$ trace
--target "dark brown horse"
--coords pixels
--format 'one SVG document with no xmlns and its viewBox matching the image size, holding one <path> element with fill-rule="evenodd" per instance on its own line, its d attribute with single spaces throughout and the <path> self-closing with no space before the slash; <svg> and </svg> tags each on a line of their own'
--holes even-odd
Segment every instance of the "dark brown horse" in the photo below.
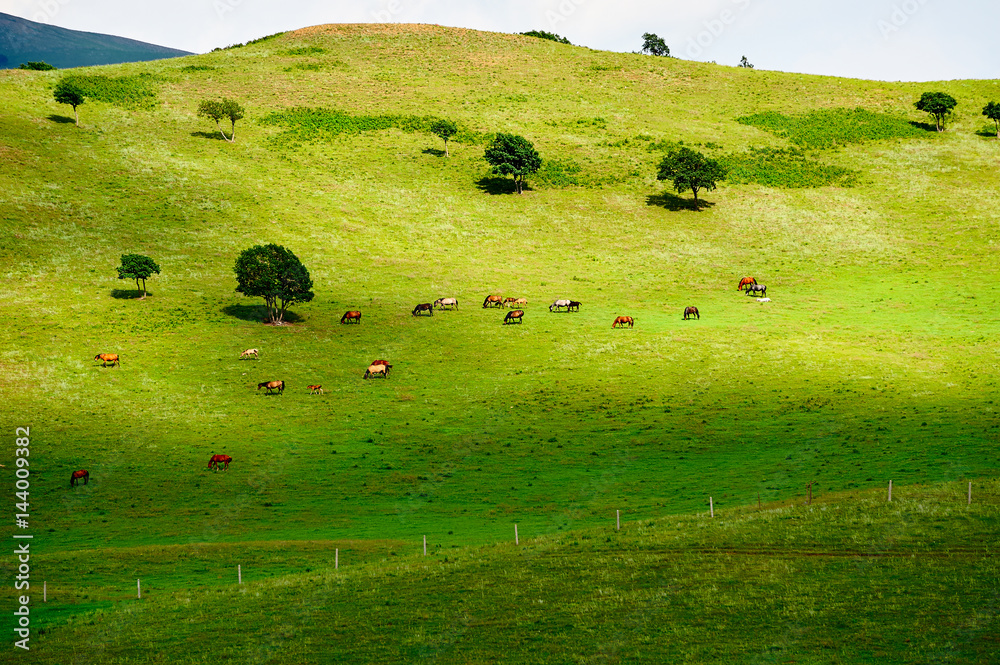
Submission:
<svg viewBox="0 0 1000 665">
<path fill-rule="evenodd" d="M 581 303 L 576 301 L 570 301 L 568 305 L 567 306 L 567 311 L 579 311 L 579 306 L 580 308 Z"/>
<path fill-rule="evenodd" d="M 485 299 L 483 303 L 483 308 L 492 307 L 502 307 L 504 302 L 502 296 L 496 295 L 488 295 Z"/>
<path fill-rule="evenodd" d="M 360 311 L 347 311 L 340 320 L 342 324 L 354 322 L 355 323 L 360 324 L 361 317 L 362 315 Z"/>
<path fill-rule="evenodd" d="M 379 365 L 383 365 L 389 368 L 392 368 L 392 366 L 387 360 L 383 359 L 378 359 L 371 362 L 370 365 L 373 366 Z"/>
<path fill-rule="evenodd" d="M 218 472 L 219 468 L 219 464 L 223 464 L 223 470 L 227 470 L 229 465 L 232 460 L 232 457 L 227 455 L 222 455 L 216 454 L 211 457 L 208 465 L 208 469 L 213 469 Z"/>
<path fill-rule="evenodd" d="M 271 394 L 273 390 L 277 389 L 279 394 L 282 394 L 285 387 L 285 382 L 282 380 L 276 380 L 278 381 L 263 382 L 258 384 L 257 388 L 258 392 L 261 388 L 266 388 L 269 394 Z"/>
<path fill-rule="evenodd" d="M 618 316 L 613 323 L 612 328 L 619 327 L 623 327 L 627 324 L 630 328 L 634 327 L 634 322 L 633 317 L 629 316 Z"/>
<path fill-rule="evenodd" d="M 745 277 L 741 279 L 738 285 L 738 290 L 743 290 L 745 286 L 757 284 L 757 280 L 753 277 Z"/>
<path fill-rule="evenodd" d="M 118 354 L 106 354 L 102 353 L 95 356 L 94 360 L 102 360 L 102 367 L 107 367 L 107 363 L 110 362 L 113 368 L 116 364 L 120 366 L 120 360 Z"/>
<path fill-rule="evenodd" d="M 425 312 L 429 315 L 433 315 L 433 307 L 431 303 L 423 303 L 415 306 L 411 313 L 412 316 L 416 316 L 421 312 Z"/>
<path fill-rule="evenodd" d="M 89 472 L 83 469 L 72 472 L 71 477 L 71 487 L 77 485 L 82 478 L 84 485 L 89 484 Z"/>
<path fill-rule="evenodd" d="M 515 319 L 518 324 L 522 323 L 522 318 L 524 314 L 523 310 L 518 309 L 508 312 L 505 317 L 503 322 L 506 326 L 506 324 L 513 323 Z"/>
<path fill-rule="evenodd" d="M 693 316 L 698 319 L 700 319 L 700 315 L 697 307 L 689 306 L 684 309 L 683 319 L 686 320 Z"/>
</svg>

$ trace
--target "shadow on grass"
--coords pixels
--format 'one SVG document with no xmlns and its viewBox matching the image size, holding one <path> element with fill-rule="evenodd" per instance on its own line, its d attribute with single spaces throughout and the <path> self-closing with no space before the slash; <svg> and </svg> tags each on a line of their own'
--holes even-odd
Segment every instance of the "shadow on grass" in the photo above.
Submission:
<svg viewBox="0 0 1000 665">
<path fill-rule="evenodd" d="M 113 289 L 111 292 L 111 297 L 115 299 L 140 299 L 144 293 L 140 290 L 130 289 Z M 146 290 L 146 298 L 152 297 L 153 293 Z"/>
<path fill-rule="evenodd" d="M 224 307 L 221 311 L 225 314 L 241 320 L 262 323 L 264 322 L 267 315 L 267 308 L 263 305 L 241 305 L 237 304 Z M 303 318 L 291 311 L 286 311 L 283 320 L 284 322 L 289 324 L 301 322 Z"/>
<path fill-rule="evenodd" d="M 193 137 L 227 141 L 223 137 L 219 132 L 213 132 L 197 131 L 190 134 Z"/>
<path fill-rule="evenodd" d="M 937 128 L 935 124 L 931 123 L 924 122 L 910 121 L 909 124 L 914 127 L 925 131 L 937 133 Z"/>
<path fill-rule="evenodd" d="M 998 134 L 996 129 L 992 127 L 984 127 L 984 128 L 976 132 L 976 135 L 981 137 L 988 138 L 998 138 Z"/>
<path fill-rule="evenodd" d="M 478 189 L 483 192 L 492 195 L 513 194 L 518 193 L 513 179 L 498 177 L 483 177 L 475 182 Z M 531 187 L 526 184 L 522 185 L 522 191 L 534 191 Z"/>
<path fill-rule="evenodd" d="M 422 153 L 439 157 L 443 157 L 445 155 L 445 151 L 443 150 L 432 148 L 427 148 L 422 151 Z"/>
<path fill-rule="evenodd" d="M 52 122 L 63 124 L 75 124 L 75 119 L 70 117 L 52 114 L 46 118 Z"/>
<path fill-rule="evenodd" d="M 645 203 L 649 206 L 655 206 L 662 207 L 671 211 L 691 210 L 697 212 L 704 208 L 713 206 L 716 204 L 708 201 L 689 199 L 680 197 L 672 193 L 667 192 L 660 194 L 648 195 Z"/>
</svg>

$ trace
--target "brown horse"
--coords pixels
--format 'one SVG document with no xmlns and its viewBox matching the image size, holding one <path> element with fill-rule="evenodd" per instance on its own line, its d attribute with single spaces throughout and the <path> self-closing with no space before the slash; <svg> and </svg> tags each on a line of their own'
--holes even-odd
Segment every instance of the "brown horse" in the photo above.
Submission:
<svg viewBox="0 0 1000 665">
<path fill-rule="evenodd" d="M 366 371 L 363 377 L 363 379 L 371 378 L 377 375 L 387 378 L 390 366 L 388 365 L 376 365 L 372 364 Z"/>
<path fill-rule="evenodd" d="M 421 312 L 427 312 L 428 315 L 433 315 L 433 307 L 431 303 L 423 303 L 415 306 L 411 313 L 412 316 L 416 316 Z"/>
<path fill-rule="evenodd" d="M 522 318 L 524 314 L 523 310 L 518 309 L 510 312 L 505 316 L 503 323 L 505 324 L 513 323 L 515 319 L 518 324 L 522 323 Z"/>
<path fill-rule="evenodd" d="M 258 392 L 261 388 L 266 388 L 269 394 L 271 394 L 273 390 L 277 389 L 279 394 L 282 394 L 285 387 L 285 382 L 282 380 L 276 380 L 278 381 L 263 382 L 258 384 L 257 388 Z"/>
<path fill-rule="evenodd" d="M 77 485 L 82 478 L 84 485 L 89 484 L 89 472 L 83 469 L 72 472 L 71 477 L 71 487 Z"/>
<path fill-rule="evenodd" d="M 312 385 L 306 386 L 310 390 L 310 394 L 323 394 L 322 386 L 317 384 L 318 385 Z"/>
<path fill-rule="evenodd" d="M 102 367 L 107 367 L 107 363 L 110 362 L 113 368 L 116 364 L 120 366 L 120 360 L 118 354 L 106 354 L 102 353 L 95 356 L 94 360 L 102 360 Z"/>
<path fill-rule="evenodd" d="M 343 324 L 352 322 L 360 324 L 361 318 L 362 315 L 360 311 L 348 311 L 341 317 L 341 323 Z"/>
<path fill-rule="evenodd" d="M 389 368 L 393 367 L 387 360 L 383 359 L 378 359 L 373 361 L 369 364 L 372 366 L 379 365 L 383 365 Z"/>
<path fill-rule="evenodd" d="M 745 277 L 741 279 L 738 285 L 738 290 L 743 290 L 744 286 L 756 284 L 758 283 L 754 277 Z"/>
<path fill-rule="evenodd" d="M 504 302 L 502 296 L 498 295 L 488 295 L 485 299 L 483 303 L 483 308 L 492 307 L 502 307 Z"/>
<path fill-rule="evenodd" d="M 215 469 L 215 471 L 219 471 L 219 465 L 223 464 L 223 470 L 227 470 L 230 462 L 232 461 L 232 457 L 227 455 L 220 455 L 212 455 L 208 464 L 208 469 Z"/>
<path fill-rule="evenodd" d="M 579 311 L 579 306 L 580 308 L 581 303 L 576 301 L 570 301 L 568 305 L 567 306 L 567 311 Z"/>
<path fill-rule="evenodd" d="M 613 323 L 612 328 L 619 327 L 623 327 L 627 324 L 631 329 L 634 325 L 633 317 L 629 316 L 618 316 Z"/>
<path fill-rule="evenodd" d="M 692 316 L 700 320 L 700 315 L 697 307 L 689 306 L 684 309 L 683 319 L 686 320 Z"/>
</svg>

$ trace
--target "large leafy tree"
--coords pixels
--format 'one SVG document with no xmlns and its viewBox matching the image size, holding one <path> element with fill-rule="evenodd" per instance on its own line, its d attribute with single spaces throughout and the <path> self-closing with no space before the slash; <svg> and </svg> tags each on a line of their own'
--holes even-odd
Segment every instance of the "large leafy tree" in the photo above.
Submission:
<svg viewBox="0 0 1000 665">
<path fill-rule="evenodd" d="M 942 92 L 924 92 L 919 100 L 915 103 L 915 107 L 921 111 L 927 112 L 935 118 L 937 130 L 940 132 L 944 130 L 943 120 L 946 115 L 949 115 L 957 104 L 957 101 L 951 96 Z"/>
<path fill-rule="evenodd" d="M 997 129 L 997 138 L 1000 138 L 1000 104 L 990 101 L 983 109 L 982 114 L 995 122 Z"/>
<path fill-rule="evenodd" d="M 641 52 L 652 55 L 665 57 L 670 55 L 670 51 L 663 38 L 660 37 L 653 33 L 645 33 L 642 35 L 643 41 Z"/>
<path fill-rule="evenodd" d="M 237 259 L 234 268 L 238 284 L 236 291 L 248 296 L 264 298 L 267 309 L 268 323 L 281 324 L 288 307 L 295 303 L 311 301 L 315 294 L 311 291 L 313 284 L 308 271 L 298 258 L 289 250 L 280 245 L 269 244 L 267 245 L 256 245 L 243 251 Z"/>
<path fill-rule="evenodd" d="M 702 189 L 710 191 L 715 190 L 718 182 L 724 180 L 728 174 L 726 168 L 716 161 L 708 158 L 698 152 L 686 147 L 680 147 L 669 152 L 663 159 L 658 167 L 657 180 L 672 180 L 675 190 L 679 193 L 689 190 L 693 192 L 696 208 L 698 205 L 698 192 Z"/>
<path fill-rule="evenodd" d="M 57 103 L 67 104 L 73 107 L 76 122 L 76 126 L 79 126 L 79 117 L 77 108 L 85 102 L 85 96 L 83 92 L 77 84 L 71 80 L 63 79 L 57 83 L 54 92 L 54 98 Z"/>
<path fill-rule="evenodd" d="M 497 133 L 494 139 L 485 152 L 484 157 L 488 163 L 492 165 L 494 173 L 502 175 L 510 175 L 514 177 L 515 186 L 518 194 L 522 194 L 525 177 L 538 171 L 543 161 L 531 142 L 521 136 L 503 133 Z"/>
<path fill-rule="evenodd" d="M 438 119 L 433 122 L 430 127 L 432 133 L 443 139 L 445 147 L 445 156 L 449 157 L 448 144 L 448 140 L 458 132 L 457 124 L 452 121 L 444 119 Z"/>
<path fill-rule="evenodd" d="M 137 290 L 140 290 L 139 283 L 141 279 L 142 285 L 141 289 L 142 293 L 141 299 L 145 299 L 146 295 L 145 280 L 154 274 L 160 274 L 160 267 L 149 257 L 138 254 L 121 255 L 121 265 L 117 267 L 119 279 L 132 279 L 136 281 Z"/>
<path fill-rule="evenodd" d="M 200 103 L 197 112 L 199 116 L 208 118 L 215 121 L 218 128 L 224 139 L 229 142 L 235 142 L 235 122 L 245 117 L 245 111 L 240 104 L 233 100 L 226 98 L 219 100 L 205 100 Z M 231 123 L 231 136 L 227 137 L 219 124 L 223 119 L 228 119 Z"/>
</svg>

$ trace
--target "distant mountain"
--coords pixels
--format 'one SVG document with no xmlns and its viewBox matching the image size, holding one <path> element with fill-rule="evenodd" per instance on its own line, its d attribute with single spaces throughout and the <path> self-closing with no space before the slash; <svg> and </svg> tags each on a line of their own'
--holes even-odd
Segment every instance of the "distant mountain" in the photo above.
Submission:
<svg viewBox="0 0 1000 665">
<path fill-rule="evenodd" d="M 189 52 L 110 35 L 72 30 L 35 22 L 0 12 L 0 68 L 16 68 L 22 63 L 30 61 L 43 61 L 60 68 L 64 68 L 154 60 L 189 55 Z"/>
</svg>

